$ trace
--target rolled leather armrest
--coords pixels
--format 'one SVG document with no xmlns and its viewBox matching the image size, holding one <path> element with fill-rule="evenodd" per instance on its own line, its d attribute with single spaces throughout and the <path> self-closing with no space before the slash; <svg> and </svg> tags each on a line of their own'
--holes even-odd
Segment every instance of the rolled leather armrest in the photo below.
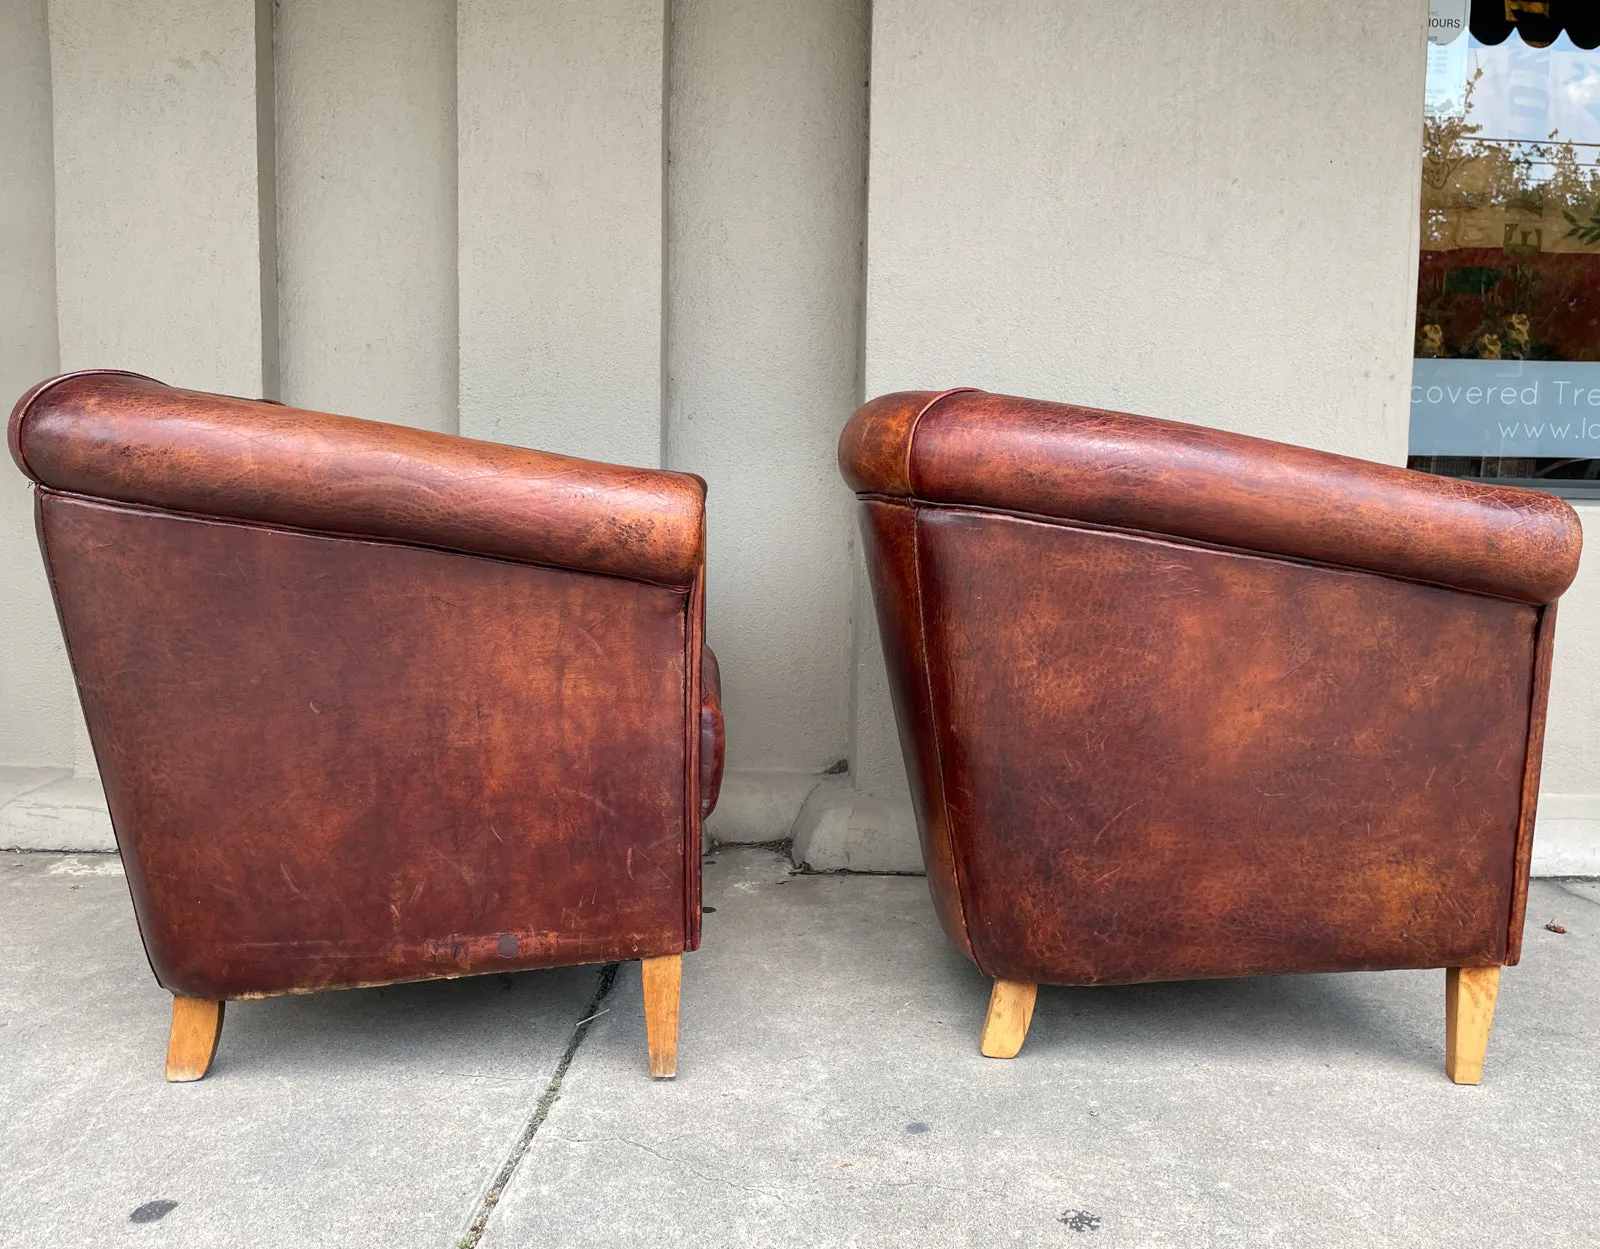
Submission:
<svg viewBox="0 0 1600 1249">
<path fill-rule="evenodd" d="M 179 390 L 135 374 L 95 370 L 41 382 L 22 397 L 11 414 L 8 442 L 17 464 L 38 483 L 53 490 L 216 517 L 416 543 L 523 562 L 605 574 L 687 589 L 699 573 L 703 543 L 704 482 L 689 474 L 616 466 L 365 420 L 300 410 L 266 402 Z"/>
<path fill-rule="evenodd" d="M 839 458 L 845 478 L 858 493 L 995 509 L 1176 537 L 1266 554 L 1340 565 L 1536 603 L 1554 602 L 1575 577 L 1581 544 L 1581 524 L 1569 505 L 1541 492 L 1440 477 L 1204 427 L 970 390 L 895 393 L 871 401 L 854 415 L 840 439 Z"/>
<path fill-rule="evenodd" d="M 724 766 L 725 743 L 724 722 L 721 700 L 720 669 L 716 656 L 708 645 L 702 648 L 702 692 L 700 730 L 700 798 L 702 819 L 712 813 L 717 803 Z"/>
</svg>

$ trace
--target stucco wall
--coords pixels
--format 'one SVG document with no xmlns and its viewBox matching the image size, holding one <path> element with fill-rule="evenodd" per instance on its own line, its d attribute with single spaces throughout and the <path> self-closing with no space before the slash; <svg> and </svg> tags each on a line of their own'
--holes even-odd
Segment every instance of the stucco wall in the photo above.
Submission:
<svg viewBox="0 0 1600 1249">
<path fill-rule="evenodd" d="M 663 184 L 662 107 L 666 14 L 664 0 L 557 0 L 532 6 L 516 0 L 460 0 L 457 19 L 461 433 L 618 463 L 659 466 L 661 459 Z"/>
<path fill-rule="evenodd" d="M 1182 7 L 1156 0 L 1085 6 L 1001 0 L 978 6 L 946 0 L 880 0 L 874 6 L 871 224 L 866 363 L 868 392 L 927 385 L 970 384 L 1194 421 L 1398 463 L 1405 457 L 1426 11 L 1424 0 L 1360 0 L 1342 4 L 1232 0 Z"/>
<path fill-rule="evenodd" d="M 60 353 L 43 368 L 122 367 L 202 388 L 238 394 L 263 394 L 275 347 L 269 226 L 263 231 L 263 209 L 271 204 L 271 180 L 260 177 L 264 151 L 257 103 L 262 97 L 258 43 L 270 29 L 271 0 L 138 0 L 111 6 L 88 0 L 49 0 L 46 6 L 54 250 L 54 330 Z M 63 715 L 70 729 L 67 750 L 48 759 L 55 770 L 23 776 L 0 795 L 0 843 L 70 847 L 106 844 L 109 825 L 82 716 L 64 691 L 39 721 L 53 731 Z M 38 90 L 37 10 L 7 13 L 21 35 L 19 72 L 10 90 Z M 37 625 L 37 602 L 5 608 L 5 639 Z M 40 689 L 62 689 L 62 665 L 41 655 Z M 9 712 L 10 733 L 29 733 L 26 706 L 20 726 Z M 18 145 L 38 158 L 36 136 Z M 24 129 L 32 109 L 18 114 Z M 60 776 L 40 786 L 40 775 Z"/>
<path fill-rule="evenodd" d="M 57 369 L 53 223 L 53 191 L 48 28 L 43 0 L 0 0 L 0 413 L 28 386 Z M 71 758 L 74 713 L 69 674 L 34 537 L 31 495 L 23 477 L 0 463 L 0 662 L 0 767 L 31 768 L 65 765 Z M 11 796 L 0 780 L 0 807 Z"/>
<path fill-rule="evenodd" d="M 108 6 L 89 0 L 50 0 L 49 16 L 52 93 L 58 335 L 62 370 L 114 366 L 222 393 L 260 395 L 268 388 L 263 365 L 273 350 L 272 336 L 263 332 L 263 257 L 257 102 L 258 16 L 271 0 L 144 0 Z M 72 765 L 81 774 L 92 775 L 95 763 L 79 716 Z"/>
<path fill-rule="evenodd" d="M 838 430 L 859 401 L 860 272 L 865 223 L 867 8 L 866 0 L 823 0 L 798 6 L 773 0 L 685 0 L 674 6 L 669 74 L 667 462 L 708 479 L 708 632 L 723 669 L 729 769 L 712 831 L 721 838 L 769 839 L 783 837 L 819 772 L 849 756 L 852 511 L 834 466 Z"/>
<path fill-rule="evenodd" d="M 1182 419 L 1398 463 L 1406 448 L 1426 3 L 1366 0 L 1341 5 L 1235 0 L 1186 7 L 1146 0 L 1114 5 L 1053 5 L 1007 0 L 976 6 L 952 0 L 879 0 L 874 4 L 865 391 L 965 385 Z M 883 797 L 905 791 L 872 623 L 863 605 L 865 642 L 858 683 L 858 787 Z M 903 819 L 883 837 L 909 848 L 911 831 Z"/>
<path fill-rule="evenodd" d="M 382 11 L 346 0 L 125 6 L 107 18 L 85 0 L 6 9 L 42 73 L 51 40 L 61 69 L 52 109 L 48 79 L 32 81 L 46 146 L 28 194 L 60 184 L 62 281 L 42 280 L 39 306 L 6 305 L 52 333 L 59 302 L 66 365 L 118 363 L 178 382 L 632 463 L 663 464 L 703 473 L 711 482 L 710 631 L 721 652 L 732 747 L 718 836 L 782 838 L 821 771 L 850 753 L 851 508 L 832 465 L 836 431 L 860 397 L 860 292 L 865 198 L 867 14 L 865 0 L 788 7 L 775 0 L 690 0 L 523 6 L 496 0 L 404 0 Z M 11 478 L 5 571 L 33 588 L 36 621 L 8 604 L 0 628 L 26 627 L 49 655 L 13 651 L 19 677 L 41 684 L 39 715 L 5 715 L 3 731 L 38 748 L 8 747 L 0 763 L 39 762 L 28 783 L 79 770 L 24 812 L 14 801 L 0 817 L 0 841 L 43 837 L 60 846 L 106 842 L 104 814 L 40 574 L 20 479 Z M 15 391 L 56 367 L 57 359 L 24 359 L 18 338 Z"/>
<path fill-rule="evenodd" d="M 118 366 L 208 390 L 255 396 L 263 391 L 262 261 L 257 160 L 256 5 L 235 0 L 143 0 L 109 5 L 93 0 L 52 0 L 49 6 L 53 94 L 57 302 L 62 368 Z"/>
<path fill-rule="evenodd" d="M 275 44 L 280 398 L 294 405 L 454 432 L 457 418 L 455 18 L 454 0 L 394 0 L 376 8 L 365 0 L 279 0 Z"/>
<path fill-rule="evenodd" d="M 59 366 L 123 365 L 180 382 L 603 458 L 699 471 L 710 482 L 709 630 L 723 661 L 730 766 L 716 836 L 766 840 L 794 833 L 817 866 L 914 869 L 919 863 L 849 499 L 832 462 L 837 429 L 865 392 L 960 383 L 1132 409 L 1399 462 L 1405 452 L 1425 4 L 1228 1 L 1190 8 L 1147 0 L 1097 6 L 943 0 L 611 0 L 523 5 L 504 0 L 399 0 L 378 10 L 354 0 L 0 1 L 0 379 L 10 395 Z M 25 488 L 5 473 L 0 502 L 0 844 L 106 844 L 106 821 L 34 547 Z M 1561 611 L 1539 843 L 1545 870 L 1600 870 L 1600 739 L 1586 705 L 1600 655 L 1600 557 L 1590 558 Z"/>
</svg>

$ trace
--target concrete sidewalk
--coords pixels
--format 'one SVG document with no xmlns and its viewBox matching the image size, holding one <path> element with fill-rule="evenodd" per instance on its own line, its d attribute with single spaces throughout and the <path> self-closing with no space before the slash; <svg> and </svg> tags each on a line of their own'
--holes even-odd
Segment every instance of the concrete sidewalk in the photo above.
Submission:
<svg viewBox="0 0 1600 1249">
<path fill-rule="evenodd" d="M 1443 973 L 1386 973 L 1041 992 L 1029 1043 L 1012 1063 L 981 1059 L 975 1045 L 988 985 L 940 936 L 921 878 L 797 876 L 766 850 L 723 850 L 707 865 L 705 947 L 686 961 L 679 1079 L 656 1084 L 647 1077 L 637 964 L 538 973 L 232 1004 L 211 1076 L 197 1085 L 168 1086 L 161 1077 L 169 1002 L 145 967 L 119 866 L 110 856 L 0 855 L 0 1246 L 375 1246 L 450 1249 L 480 1226 L 482 1248 L 657 1245 L 1600 1246 L 1600 885 L 1534 882 L 1524 964 L 1505 973 L 1483 1086 L 1458 1089 L 1442 1075 Z"/>
</svg>

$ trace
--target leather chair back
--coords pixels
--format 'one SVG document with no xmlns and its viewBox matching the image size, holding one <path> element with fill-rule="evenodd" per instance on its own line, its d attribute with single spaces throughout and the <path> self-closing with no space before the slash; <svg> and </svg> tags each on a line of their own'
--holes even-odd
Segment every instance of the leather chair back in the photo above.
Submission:
<svg viewBox="0 0 1600 1249">
<path fill-rule="evenodd" d="M 51 380 L 22 398 L 11 421 L 12 453 L 36 483 L 40 540 L 147 951 L 159 982 L 181 996 L 212 999 L 677 953 L 698 945 L 702 796 L 715 790 L 721 727 L 702 712 L 704 482 L 686 474 L 622 468 L 253 401 L 187 392 L 130 374 L 90 373 Z"/>
<path fill-rule="evenodd" d="M 840 466 L 859 497 L 866 556 L 930 882 L 946 932 L 991 977 L 1031 983 L 1092 984 L 1287 972 L 1514 963 L 1519 956 L 1557 599 L 1576 573 L 1581 531 L 1572 509 L 1549 495 L 1449 480 L 1199 427 L 970 391 L 892 394 L 866 405 L 843 432 Z"/>
</svg>

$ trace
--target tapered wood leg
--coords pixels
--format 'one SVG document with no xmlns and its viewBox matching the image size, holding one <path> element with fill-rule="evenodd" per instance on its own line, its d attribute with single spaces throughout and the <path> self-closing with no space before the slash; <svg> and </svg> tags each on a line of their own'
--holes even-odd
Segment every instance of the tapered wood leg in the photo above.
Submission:
<svg viewBox="0 0 1600 1249">
<path fill-rule="evenodd" d="M 989 1057 L 1010 1059 L 1018 1053 L 1027 1034 L 1036 1000 L 1037 985 L 1033 983 L 995 979 L 980 1044 L 982 1054 Z"/>
<path fill-rule="evenodd" d="M 166 1067 L 166 1079 L 170 1082 L 186 1082 L 200 1080 L 207 1072 L 216 1050 L 222 1026 L 225 1002 L 175 996 Z"/>
<path fill-rule="evenodd" d="M 642 959 L 641 966 L 647 1037 L 652 1077 L 673 1078 L 676 1072 L 682 961 L 681 953 Z"/>
<path fill-rule="evenodd" d="M 1459 1084 L 1477 1085 L 1480 1081 L 1496 1001 L 1501 968 L 1497 966 L 1481 968 L 1448 968 L 1446 974 L 1446 1071 L 1451 1080 Z"/>
</svg>

